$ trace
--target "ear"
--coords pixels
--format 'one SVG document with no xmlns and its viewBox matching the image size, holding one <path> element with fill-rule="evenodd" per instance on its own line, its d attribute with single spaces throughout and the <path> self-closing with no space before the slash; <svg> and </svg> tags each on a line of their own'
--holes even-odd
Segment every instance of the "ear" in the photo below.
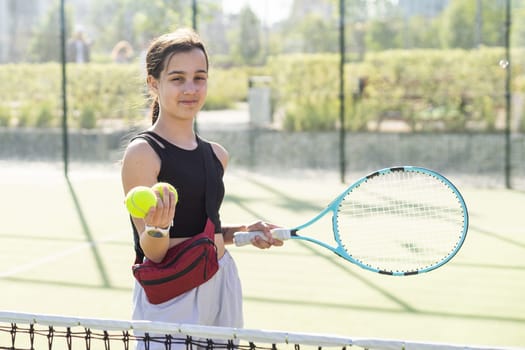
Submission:
<svg viewBox="0 0 525 350">
<path fill-rule="evenodd" d="M 148 75 L 147 80 L 147 84 L 150 89 L 156 93 L 158 92 L 158 80 L 153 77 L 154 76 Z"/>
</svg>

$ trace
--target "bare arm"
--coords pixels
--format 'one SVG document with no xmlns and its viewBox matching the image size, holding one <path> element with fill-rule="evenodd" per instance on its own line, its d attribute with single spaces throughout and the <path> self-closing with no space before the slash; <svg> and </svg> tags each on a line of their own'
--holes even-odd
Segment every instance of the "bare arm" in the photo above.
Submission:
<svg viewBox="0 0 525 350">
<path fill-rule="evenodd" d="M 133 188 L 140 185 L 149 187 L 153 185 L 157 182 L 157 178 L 160 168 L 160 160 L 157 155 L 149 145 L 144 141 L 139 139 L 130 143 L 124 155 L 121 172 L 121 177 L 124 194 L 126 194 Z M 165 195 L 163 200 L 157 193 L 157 206 L 151 209 L 144 219 L 132 218 L 134 224 L 140 237 L 140 245 L 146 257 L 155 262 L 160 262 L 164 257 L 169 247 L 169 236 L 154 237 L 144 232 L 146 225 L 164 228 L 170 226 L 175 210 L 174 196 L 171 194 Z"/>
<path fill-rule="evenodd" d="M 235 232 L 238 232 L 247 231 L 247 227 L 244 225 L 234 225 L 232 226 L 226 226 L 222 227 L 222 231 L 224 243 L 227 244 L 233 244 L 233 237 Z"/>
<path fill-rule="evenodd" d="M 272 246 L 283 246 L 283 241 L 272 238 L 271 229 L 280 227 L 279 226 L 261 221 L 257 221 L 249 225 L 242 225 L 224 226 L 222 229 L 223 239 L 225 244 L 233 244 L 233 237 L 235 232 L 254 231 L 259 231 L 263 232 L 267 239 L 263 239 L 257 235 L 252 241 L 252 245 L 262 249 L 270 248 Z"/>
</svg>

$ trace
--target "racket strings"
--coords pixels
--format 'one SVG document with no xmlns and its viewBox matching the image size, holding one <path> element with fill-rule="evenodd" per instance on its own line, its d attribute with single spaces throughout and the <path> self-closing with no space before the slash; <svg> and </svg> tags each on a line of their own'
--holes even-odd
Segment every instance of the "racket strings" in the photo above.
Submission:
<svg viewBox="0 0 525 350">
<path fill-rule="evenodd" d="M 452 254 L 461 240 L 464 223 L 464 212 L 460 201 L 454 191 L 440 179 L 425 173 L 417 172 L 396 171 L 373 176 L 347 194 L 340 204 L 336 221 L 340 242 L 349 255 L 360 262 L 382 271 L 393 272 L 412 272 L 438 264 Z"/>
</svg>

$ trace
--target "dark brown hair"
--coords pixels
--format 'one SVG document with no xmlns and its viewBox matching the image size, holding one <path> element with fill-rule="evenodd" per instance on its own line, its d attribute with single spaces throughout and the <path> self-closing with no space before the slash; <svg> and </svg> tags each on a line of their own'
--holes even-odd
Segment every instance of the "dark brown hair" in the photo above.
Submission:
<svg viewBox="0 0 525 350">
<path fill-rule="evenodd" d="M 146 67 L 147 75 L 159 79 L 162 71 L 165 69 L 165 65 L 174 54 L 184 52 L 188 52 L 194 49 L 200 49 L 204 53 L 206 60 L 206 70 L 209 66 L 208 54 L 205 46 L 200 37 L 196 32 L 189 28 L 182 28 L 173 32 L 162 35 L 154 40 L 149 47 L 146 56 Z M 150 114 L 153 125 L 158 117 L 160 109 L 157 95 L 152 95 L 153 101 L 152 101 Z"/>
</svg>

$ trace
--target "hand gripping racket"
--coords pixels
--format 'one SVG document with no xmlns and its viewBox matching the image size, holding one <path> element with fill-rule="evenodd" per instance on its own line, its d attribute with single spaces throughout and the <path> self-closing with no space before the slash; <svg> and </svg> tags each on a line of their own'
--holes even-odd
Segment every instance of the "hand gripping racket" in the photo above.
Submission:
<svg viewBox="0 0 525 350">
<path fill-rule="evenodd" d="M 316 216 L 302 225 L 292 228 L 280 228 L 272 230 L 273 237 L 281 240 L 296 239 L 312 242 L 332 251 L 341 257 L 365 269 L 383 274 L 402 276 L 424 273 L 435 269 L 445 264 L 459 251 L 466 237 L 468 226 L 468 213 L 464 200 L 455 186 L 442 175 L 425 168 L 410 166 L 401 166 L 382 169 L 363 177 L 349 187 Z M 336 246 L 332 246 L 315 238 L 299 235 L 298 232 L 310 226 L 331 212 L 333 233 Z M 235 233 L 234 241 L 237 246 L 248 244 L 257 235 L 265 237 L 260 231 Z"/>
</svg>

